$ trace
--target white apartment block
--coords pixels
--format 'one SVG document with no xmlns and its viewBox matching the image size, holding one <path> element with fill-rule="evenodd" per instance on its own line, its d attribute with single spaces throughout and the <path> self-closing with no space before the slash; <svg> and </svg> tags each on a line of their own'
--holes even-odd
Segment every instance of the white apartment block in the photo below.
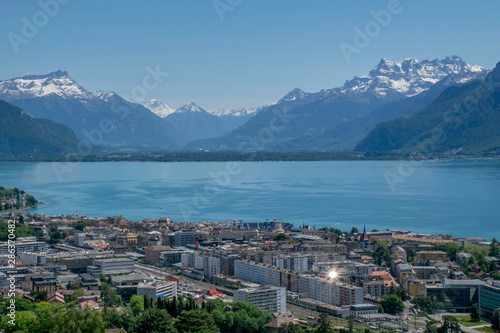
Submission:
<svg viewBox="0 0 500 333">
<path fill-rule="evenodd" d="M 378 312 L 378 308 L 375 304 L 363 303 L 365 304 L 361 304 L 351 305 L 350 310 L 350 314 L 352 318 L 358 318 L 359 316 L 377 314 Z"/>
<path fill-rule="evenodd" d="M 284 269 L 291 270 L 297 272 L 306 272 L 308 269 L 308 256 L 277 256 L 271 258 L 271 265 L 279 268 Z"/>
<path fill-rule="evenodd" d="M 86 233 L 76 233 L 74 237 L 74 244 L 78 246 L 83 246 L 83 244 L 86 240 Z"/>
<path fill-rule="evenodd" d="M 234 292 L 234 301 L 250 302 L 259 309 L 267 311 L 274 313 L 286 313 L 286 290 L 284 287 L 268 286 L 263 286 L 258 288 L 251 288 L 236 290 Z"/>
<path fill-rule="evenodd" d="M 235 262 L 235 275 L 239 278 L 247 281 L 265 285 L 280 286 L 281 278 L 280 270 L 276 268 L 272 267 L 245 261 L 237 260 Z"/>
<path fill-rule="evenodd" d="M 307 293 L 309 298 L 324 302 L 336 306 L 360 304 L 363 303 L 363 290 L 362 288 L 324 278 L 320 278 L 312 275 L 307 275 L 296 273 L 298 282 L 298 293 Z M 235 275 L 240 279 L 264 285 L 281 286 L 281 269 L 275 267 L 258 264 L 252 262 L 237 260 L 235 263 Z"/>
<path fill-rule="evenodd" d="M 204 261 L 203 267 L 204 273 L 206 277 L 210 278 L 215 275 L 220 275 L 220 258 L 207 256 L 203 256 L 203 263 Z"/>
</svg>

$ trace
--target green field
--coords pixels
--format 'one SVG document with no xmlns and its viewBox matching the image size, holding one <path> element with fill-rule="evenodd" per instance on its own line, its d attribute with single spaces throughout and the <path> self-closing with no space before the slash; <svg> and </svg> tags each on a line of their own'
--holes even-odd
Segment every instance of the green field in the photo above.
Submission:
<svg viewBox="0 0 500 333">
<path fill-rule="evenodd" d="M 472 317 L 468 316 L 454 316 L 459 322 L 462 325 L 468 327 L 483 325 L 488 325 L 489 323 L 484 321 L 474 322 L 470 321 Z"/>
</svg>

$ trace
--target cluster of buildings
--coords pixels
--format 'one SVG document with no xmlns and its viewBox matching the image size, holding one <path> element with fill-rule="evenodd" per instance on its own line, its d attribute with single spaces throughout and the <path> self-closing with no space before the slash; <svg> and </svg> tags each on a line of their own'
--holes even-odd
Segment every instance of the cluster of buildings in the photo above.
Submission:
<svg viewBox="0 0 500 333">
<path fill-rule="evenodd" d="M 446 252 L 434 250 L 437 244 L 449 244 L 490 246 L 485 239 L 477 238 L 456 239 L 445 235 L 436 236 L 413 234 L 407 231 L 364 232 L 347 235 L 305 226 L 301 228 L 276 220 L 261 223 L 223 222 L 178 223 L 165 219 L 131 222 L 121 217 L 109 217 L 105 219 L 90 219 L 80 216 L 37 216 L 23 220 L 39 232 L 39 236 L 16 239 L 16 254 L 15 280 L 18 294 L 31 297 L 41 291 L 46 292 L 51 302 L 63 302 L 71 291 L 61 288 L 73 282 L 87 293 L 79 301 L 99 308 L 99 293 L 100 277 L 107 277 L 126 303 L 132 295 L 174 298 L 178 293 L 193 295 L 195 288 L 180 284 L 177 275 L 216 284 L 236 300 L 251 302 L 259 308 L 275 313 L 285 313 L 287 303 L 344 317 L 350 316 L 367 323 L 381 323 L 404 326 L 400 318 L 378 313 L 379 299 L 397 287 L 404 288 L 410 297 L 434 295 L 440 308 L 447 311 L 468 312 L 473 304 L 477 303 L 484 318 L 489 319 L 494 309 L 500 307 L 500 283 L 493 281 L 483 274 L 480 279 L 470 280 L 462 270 L 470 255 L 465 252 L 458 252 L 455 258 L 448 258 Z M 378 244 L 389 244 L 390 260 L 376 260 L 374 254 L 379 248 Z M 62 242 L 51 242 L 50 235 L 55 228 L 69 236 Z M 7 288 L 7 264 L 0 265 L 0 288 Z M 9 244 L 0 242 L 0 264 L 8 258 Z M 140 267 L 148 267 L 170 273 L 155 277 Z M 498 258 L 490 257 L 491 262 L 498 262 Z"/>
</svg>

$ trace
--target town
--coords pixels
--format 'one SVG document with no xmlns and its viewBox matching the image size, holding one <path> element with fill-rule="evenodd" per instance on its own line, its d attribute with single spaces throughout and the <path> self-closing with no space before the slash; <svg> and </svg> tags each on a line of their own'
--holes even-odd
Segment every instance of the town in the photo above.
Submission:
<svg viewBox="0 0 500 333">
<path fill-rule="evenodd" d="M 443 326 L 482 331 L 498 324 L 498 311 L 500 304 L 499 246 L 495 239 L 488 241 L 480 237 L 455 238 L 449 235 L 431 236 L 396 230 L 369 231 L 353 228 L 349 233 L 333 228 L 317 229 L 308 225 L 297 226 L 275 219 L 259 223 L 246 223 L 242 221 L 210 222 L 174 222 L 167 218 L 131 222 L 120 216 L 96 219 L 73 215 L 65 216 L 32 215 L 21 211 L 8 212 L 0 229 L 0 284 L 5 304 L 4 314 L 8 313 L 9 292 L 16 301 L 17 319 L 15 330 L 1 322 L 6 333 L 24 328 L 21 313 L 36 310 L 39 303 L 72 308 L 82 312 L 89 311 L 103 315 L 106 328 L 124 332 L 140 331 L 140 318 L 133 325 L 120 317 L 129 315 L 125 308 L 129 304 L 136 316 L 148 308 L 169 309 L 168 301 L 184 304 L 186 310 L 206 309 L 208 304 L 247 302 L 266 313 L 268 320 L 258 322 L 249 332 L 278 332 L 282 325 L 291 331 L 317 331 L 322 326 L 331 331 L 436 331 Z M 15 225 L 15 251 L 9 246 L 8 221 Z M 222 327 L 217 323 L 221 331 L 234 332 L 236 328 Z M 179 313 L 168 310 L 171 316 L 181 316 L 179 306 L 175 307 Z"/>
</svg>

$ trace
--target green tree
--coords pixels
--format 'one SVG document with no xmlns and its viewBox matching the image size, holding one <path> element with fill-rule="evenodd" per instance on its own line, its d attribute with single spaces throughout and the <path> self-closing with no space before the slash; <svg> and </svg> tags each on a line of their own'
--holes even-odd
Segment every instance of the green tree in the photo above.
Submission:
<svg viewBox="0 0 500 333">
<path fill-rule="evenodd" d="M 443 333 L 461 333 L 460 326 L 458 322 L 458 321 L 455 317 L 449 316 L 443 316 L 443 325 L 439 328 L 438 332 Z"/>
<path fill-rule="evenodd" d="M 387 295 L 382 298 L 381 304 L 385 312 L 391 314 L 396 314 L 401 313 L 404 309 L 405 307 L 403 302 L 397 295 L 391 294 L 392 295 Z"/>
<path fill-rule="evenodd" d="M 272 315 L 268 312 L 258 309 L 250 303 L 244 302 L 235 302 L 227 304 L 219 300 L 209 300 L 205 306 L 205 311 L 211 314 L 214 319 L 216 324 L 222 332 L 241 332 L 241 328 L 245 326 L 247 332 L 265 332 L 265 325 L 273 319 Z"/>
<path fill-rule="evenodd" d="M 79 283 L 77 282 L 68 282 L 66 285 L 66 289 L 71 290 L 75 290 L 79 288 Z"/>
<path fill-rule="evenodd" d="M 471 321 L 474 322 L 479 322 L 481 320 L 480 317 L 479 308 L 477 303 L 474 303 L 471 308 Z"/>
<path fill-rule="evenodd" d="M 35 332 L 40 333 L 50 333 L 54 327 L 55 323 L 54 322 L 53 317 L 59 314 L 63 314 L 66 310 L 65 306 L 61 304 L 51 304 L 44 302 L 40 302 L 42 303 L 38 303 L 32 312 L 36 315 L 37 319 L 37 326 Z"/>
<path fill-rule="evenodd" d="M 101 297 L 103 301 L 103 305 L 106 307 L 111 307 L 118 306 L 122 304 L 122 301 L 121 296 L 118 295 L 112 286 L 106 283 L 101 283 L 100 287 L 99 288 L 101 291 Z"/>
<path fill-rule="evenodd" d="M 414 300 L 413 298 L 413 304 L 414 302 L 416 308 L 421 311 L 425 313 L 431 313 L 437 308 L 437 304 L 433 296 L 415 296 Z"/>
<path fill-rule="evenodd" d="M 14 297 L 11 299 L 13 299 L 15 303 L 16 311 L 30 311 L 34 308 L 32 302 L 27 299 L 18 297 Z M 2 313 L 5 314 L 9 313 L 9 308 L 8 310 L 9 302 L 5 302 Z"/>
<path fill-rule="evenodd" d="M 348 320 L 348 331 L 349 333 L 353 333 L 354 329 L 354 325 L 352 317 L 349 317 Z"/>
<path fill-rule="evenodd" d="M 141 297 L 137 295 L 133 295 L 130 302 L 131 304 L 131 308 L 133 312 L 136 316 L 143 311 L 144 311 L 144 299 Z"/>
<path fill-rule="evenodd" d="M 90 310 L 87 308 L 83 310 L 72 309 L 60 314 L 54 315 L 54 326 L 52 333 L 105 333 L 105 323 L 100 312 Z"/>
<path fill-rule="evenodd" d="M 354 234 L 359 232 L 358 228 L 354 227 L 352 227 L 350 234 Z"/>
<path fill-rule="evenodd" d="M 85 294 L 84 290 L 80 289 L 75 289 L 73 293 L 68 298 L 69 302 L 72 302 L 77 301 L 78 297 L 84 296 Z"/>
<path fill-rule="evenodd" d="M 434 325 L 439 321 L 432 320 L 427 322 L 426 325 L 425 333 L 438 333 L 438 328 L 435 326 Z"/>
<path fill-rule="evenodd" d="M 391 254 L 389 248 L 390 243 L 388 242 L 380 241 L 382 242 L 377 242 L 377 246 L 375 251 L 373 255 L 375 262 L 377 265 L 381 265 L 383 260 L 384 262 L 390 263 L 391 258 Z"/>
<path fill-rule="evenodd" d="M 174 328 L 171 316 L 165 310 L 161 310 L 153 308 L 151 308 L 143 312 L 138 319 L 135 330 L 138 333 L 175 333 L 178 331 Z"/>
<path fill-rule="evenodd" d="M 492 244 L 490 249 L 489 256 L 495 257 L 499 257 L 500 255 L 500 247 L 495 243 L 493 244 Z"/>
<path fill-rule="evenodd" d="M 332 333 L 333 331 L 332 327 L 331 326 L 330 316 L 329 315 L 325 313 L 321 313 L 318 320 L 318 323 L 313 332 L 316 333 Z"/>
<path fill-rule="evenodd" d="M 274 237 L 275 242 L 276 241 L 285 241 L 289 239 L 287 235 L 285 233 L 281 233 Z"/>
<path fill-rule="evenodd" d="M 37 204 L 38 204 L 38 202 L 33 196 L 28 194 L 27 196 L 26 194 L 26 205 L 29 206 L 33 206 Z"/>
<path fill-rule="evenodd" d="M 218 333 L 219 330 L 213 318 L 207 312 L 200 310 L 193 310 L 191 311 L 185 311 L 179 316 L 177 321 L 175 322 L 175 326 L 179 332 L 188 333 Z"/>
<path fill-rule="evenodd" d="M 492 315 L 491 324 L 492 330 L 496 332 L 499 332 L 500 330 L 500 309 L 495 309 Z"/>
<path fill-rule="evenodd" d="M 18 332 L 35 332 L 38 325 L 38 321 L 36 316 L 33 312 L 27 311 L 16 311 L 15 316 L 15 320 L 10 322 L 11 318 L 7 316 L 4 316 L 1 321 L 1 327 L 4 329 L 5 333 Z"/>
</svg>

